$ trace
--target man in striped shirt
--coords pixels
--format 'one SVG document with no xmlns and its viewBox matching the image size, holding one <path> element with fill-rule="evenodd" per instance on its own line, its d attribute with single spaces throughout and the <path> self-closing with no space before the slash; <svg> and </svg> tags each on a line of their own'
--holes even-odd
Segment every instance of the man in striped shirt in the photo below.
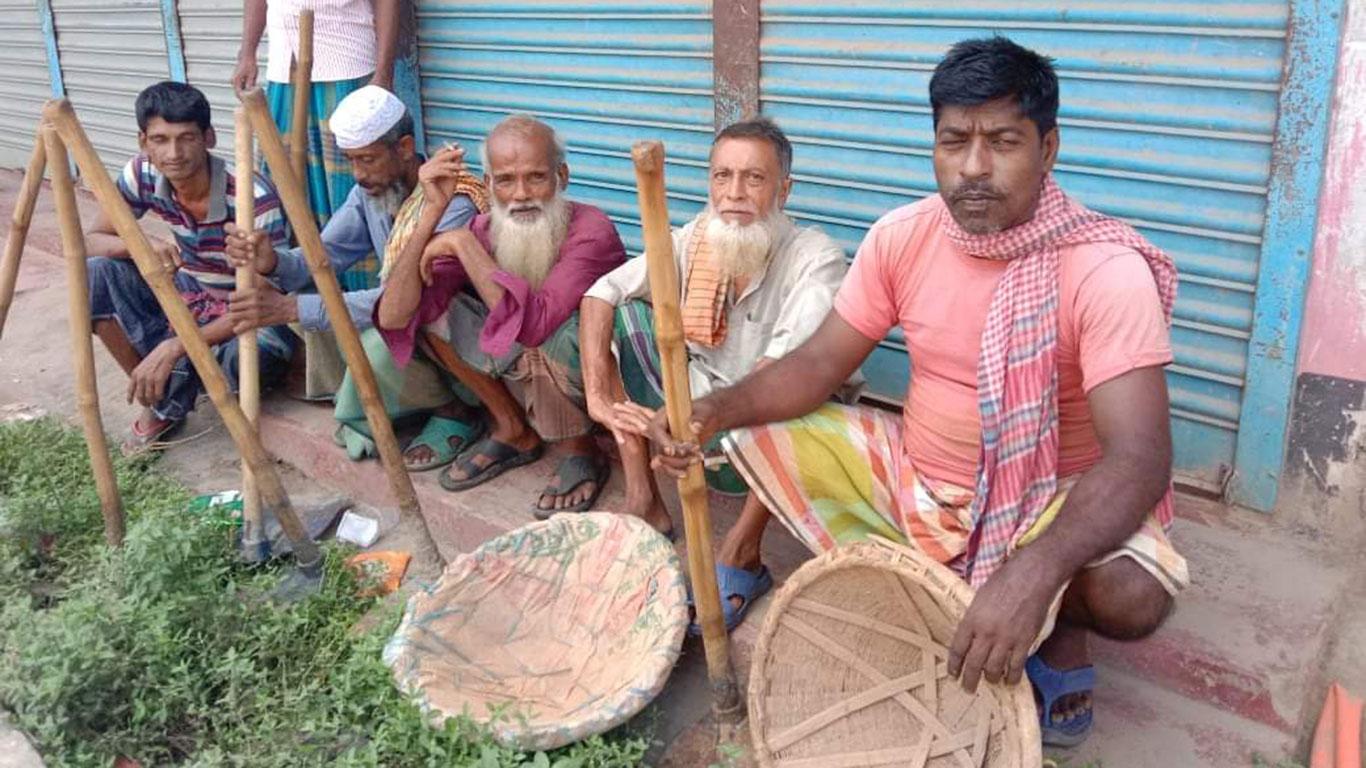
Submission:
<svg viewBox="0 0 1366 768">
<path fill-rule="evenodd" d="M 209 153 L 215 142 L 208 101 L 200 91 L 186 84 L 167 81 L 147 87 L 135 102 L 141 153 L 129 161 L 116 184 L 136 218 L 151 211 L 170 227 L 173 240 L 149 236 L 162 267 L 169 273 L 235 390 L 237 383 L 237 343 L 227 312 L 226 298 L 234 287 L 234 270 L 224 255 L 225 225 L 235 220 L 235 179 L 222 160 Z M 125 453 L 144 449 L 182 424 L 203 387 L 151 290 L 132 262 L 126 244 L 117 235 L 110 219 L 101 211 L 85 235 L 93 329 L 129 377 L 127 399 L 145 406 L 124 444 Z M 255 226 L 281 247 L 287 243 L 287 227 L 275 189 L 266 178 L 254 174 Z M 297 339 L 284 325 L 258 330 L 262 379 L 269 382 L 284 374 Z"/>
</svg>

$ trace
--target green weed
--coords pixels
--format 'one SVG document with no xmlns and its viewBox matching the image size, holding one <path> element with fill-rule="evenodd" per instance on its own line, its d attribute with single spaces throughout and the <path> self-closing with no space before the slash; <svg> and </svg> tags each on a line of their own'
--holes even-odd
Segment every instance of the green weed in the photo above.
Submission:
<svg viewBox="0 0 1366 768">
<path fill-rule="evenodd" d="M 118 754 L 150 766 L 469 766 L 473 768 L 623 768 L 642 764 L 649 736 L 625 732 L 596 737 L 552 753 L 522 753 L 499 746 L 467 720 L 454 719 L 437 729 L 396 688 L 379 652 L 398 619 L 397 607 L 376 629 L 356 636 L 351 627 L 375 602 L 357 598 L 355 581 L 341 564 L 347 552 L 330 546 L 322 593 L 301 604 L 281 607 L 262 598 L 280 579 L 278 570 L 247 570 L 236 564 L 224 520 L 185 514 L 186 491 L 142 462 L 115 461 L 128 519 L 127 541 L 119 551 L 103 547 L 99 509 L 81 436 L 51 421 L 0 425 L 0 704 L 32 739 L 50 766 L 108 766 Z"/>
</svg>

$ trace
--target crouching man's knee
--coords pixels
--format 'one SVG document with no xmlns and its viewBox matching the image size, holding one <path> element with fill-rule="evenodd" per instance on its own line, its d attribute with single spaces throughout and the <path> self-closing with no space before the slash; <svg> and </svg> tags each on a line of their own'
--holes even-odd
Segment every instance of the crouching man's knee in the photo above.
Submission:
<svg viewBox="0 0 1366 768">
<path fill-rule="evenodd" d="M 1101 566 L 1088 569 L 1078 576 L 1074 586 L 1080 587 L 1087 621 L 1093 631 L 1111 639 L 1125 641 L 1142 639 L 1154 633 L 1171 613 L 1173 598 L 1156 578 L 1128 557 L 1120 557 Z"/>
</svg>

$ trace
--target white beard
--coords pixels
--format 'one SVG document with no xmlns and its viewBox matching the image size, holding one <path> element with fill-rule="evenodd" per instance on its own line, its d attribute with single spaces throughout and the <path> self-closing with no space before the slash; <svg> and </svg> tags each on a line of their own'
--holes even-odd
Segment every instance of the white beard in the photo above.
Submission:
<svg viewBox="0 0 1366 768">
<path fill-rule="evenodd" d="M 783 213 L 775 209 L 760 219 L 746 225 L 729 222 L 713 212 L 709 216 L 705 236 L 726 277 L 732 279 L 753 276 L 766 266 Z"/>
<path fill-rule="evenodd" d="M 490 222 L 490 234 L 495 260 L 501 268 L 524 279 L 534 288 L 539 288 L 558 257 L 560 248 L 566 236 L 571 214 L 570 202 L 559 191 L 551 201 L 536 206 L 541 213 L 530 221 L 524 221 L 511 215 L 509 207 L 501 204 L 495 199 L 491 201 Z"/>
<path fill-rule="evenodd" d="M 401 182 L 395 182 L 386 188 L 379 194 L 373 197 L 378 206 L 391 217 L 395 217 L 412 190 L 406 189 Z"/>
</svg>

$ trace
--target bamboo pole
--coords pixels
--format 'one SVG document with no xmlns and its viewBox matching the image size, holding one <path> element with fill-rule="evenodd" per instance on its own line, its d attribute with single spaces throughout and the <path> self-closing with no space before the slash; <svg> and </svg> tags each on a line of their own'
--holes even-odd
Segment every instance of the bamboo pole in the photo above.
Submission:
<svg viewBox="0 0 1366 768">
<path fill-rule="evenodd" d="M 235 112 L 235 159 L 236 177 L 235 223 L 239 232 L 249 236 L 254 228 L 254 210 L 253 141 L 250 123 L 243 109 L 239 107 Z M 258 425 L 260 394 L 259 351 L 256 330 L 252 329 L 238 337 L 239 399 L 243 414 L 255 430 Z M 242 469 L 243 522 L 241 549 L 246 560 L 250 562 L 264 562 L 269 556 L 265 550 L 259 493 L 249 465 L 244 463 Z M 235 284 L 238 290 L 252 289 L 257 283 L 255 268 L 244 266 L 236 269 Z"/>
<path fill-rule="evenodd" d="M 257 484 L 265 511 L 274 514 L 292 543 L 298 568 L 309 576 L 319 573 L 322 563 L 320 550 L 308 536 L 293 509 L 271 459 L 231 394 L 226 378 L 199 331 L 198 326 L 171 279 L 158 262 L 145 235 L 109 176 L 68 100 L 56 99 L 48 102 L 43 115 L 58 132 L 116 231 L 123 240 L 139 270 L 179 339 L 245 462 L 250 466 Z"/>
<path fill-rule="evenodd" d="M 2 337 L 4 327 L 15 292 L 20 261 L 41 186 L 46 162 L 46 151 L 43 131 L 41 126 L 36 135 L 34 145 L 16 203 L 0 266 L 0 337 Z"/>
<path fill-rule="evenodd" d="M 125 534 L 124 515 L 100 415 L 93 349 L 85 244 L 66 150 L 55 130 L 43 130 L 46 157 L 50 159 L 54 200 L 60 226 L 68 284 L 68 312 L 76 386 L 76 398 L 104 523 L 106 543 L 112 547 L 122 546 Z M 39 167 L 37 174 L 41 179 L 42 171 Z"/>
<path fill-rule="evenodd" d="M 664 146 L 660 141 L 636 142 L 632 150 L 642 222 L 656 338 L 660 354 L 667 415 L 673 438 L 686 442 L 697 440 L 691 426 L 692 407 L 680 307 L 680 290 L 668 218 L 664 176 Z M 698 621 L 701 625 L 714 710 L 718 716 L 735 717 L 740 707 L 738 688 L 730 660 L 729 637 L 725 629 L 713 557 L 712 530 L 705 479 L 701 463 L 693 463 L 678 484 L 682 504 L 689 569 Z"/>
<path fill-rule="evenodd" d="M 311 97 L 311 73 L 313 62 L 313 43 L 314 13 L 313 9 L 302 9 L 298 17 L 298 54 L 293 75 L 293 100 L 290 127 L 290 166 L 306 193 L 308 189 L 308 133 Z"/>
<path fill-rule="evenodd" d="M 338 342 L 356 386 L 392 492 L 396 498 L 401 515 L 417 524 L 422 534 L 414 552 L 417 563 L 444 563 L 427 527 L 410 477 L 404 464 L 393 428 L 382 402 L 377 381 L 345 302 L 337 279 L 325 250 L 305 192 L 289 167 L 286 152 L 278 130 L 271 119 L 264 96 L 258 87 L 238 94 L 248 116 L 268 166 L 271 170 L 283 205 L 295 232 Z"/>
</svg>

